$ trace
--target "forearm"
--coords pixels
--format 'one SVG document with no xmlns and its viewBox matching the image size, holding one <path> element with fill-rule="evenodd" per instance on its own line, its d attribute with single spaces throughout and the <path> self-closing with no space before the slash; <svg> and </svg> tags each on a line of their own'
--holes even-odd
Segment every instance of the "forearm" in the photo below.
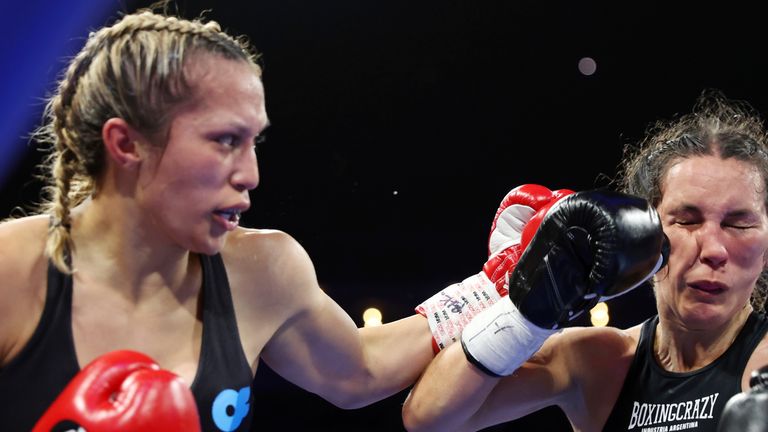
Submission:
<svg viewBox="0 0 768 432">
<path fill-rule="evenodd" d="M 439 354 L 426 370 L 423 376 L 411 391 L 403 407 L 403 423 L 408 431 L 450 431 L 477 430 L 470 427 L 471 419 L 483 405 L 486 399 L 500 379 L 492 377 L 480 371 L 467 361 L 460 344 L 453 344 Z"/>
<path fill-rule="evenodd" d="M 369 404 L 399 392 L 414 384 L 434 356 L 431 343 L 432 336 L 425 318 L 419 315 L 414 315 L 381 326 L 369 327 L 363 327 L 359 329 L 365 355 L 365 361 L 370 373 L 370 381 L 364 395 L 360 399 L 360 407 Z"/>
</svg>

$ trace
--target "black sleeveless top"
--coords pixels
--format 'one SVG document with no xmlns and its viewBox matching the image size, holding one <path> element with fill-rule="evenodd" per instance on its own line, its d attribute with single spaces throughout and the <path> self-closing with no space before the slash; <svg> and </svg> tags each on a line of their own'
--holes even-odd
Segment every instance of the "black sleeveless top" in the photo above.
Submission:
<svg viewBox="0 0 768 432">
<path fill-rule="evenodd" d="M 753 312 L 732 344 L 723 355 L 707 366 L 692 372 L 678 373 L 663 370 L 656 362 L 653 352 L 653 340 L 659 316 L 651 317 L 643 323 L 636 353 L 627 375 L 620 394 L 604 427 L 603 431 L 634 431 L 641 432 L 664 431 L 715 431 L 726 402 L 734 395 L 741 392 L 741 381 L 749 358 L 768 330 L 768 320 L 764 315 Z"/>
<path fill-rule="evenodd" d="M 230 289 L 221 255 L 201 256 L 203 279 L 203 325 L 201 350 L 197 373 L 191 388 L 197 403 L 203 431 L 248 431 L 253 417 L 252 373 L 242 348 L 236 323 Z M 71 314 L 72 302 L 72 278 L 60 272 L 49 263 L 45 306 L 39 323 L 31 339 L 15 359 L 0 371 L 0 424 L 3 431 L 28 432 L 67 384 L 79 371 L 72 332 Z"/>
</svg>

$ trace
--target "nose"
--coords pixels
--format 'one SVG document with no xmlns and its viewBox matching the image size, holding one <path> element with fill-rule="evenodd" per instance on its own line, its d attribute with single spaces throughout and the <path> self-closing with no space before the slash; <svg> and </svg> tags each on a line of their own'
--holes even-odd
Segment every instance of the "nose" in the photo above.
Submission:
<svg viewBox="0 0 768 432">
<path fill-rule="evenodd" d="M 257 159 L 254 149 L 248 149 L 239 157 L 233 173 L 230 179 L 231 184 L 239 191 L 243 191 L 255 189 L 259 182 L 259 173 Z"/>
<path fill-rule="evenodd" d="M 728 260 L 728 252 L 722 238 L 723 232 L 721 228 L 718 224 L 705 224 L 701 229 L 697 231 L 697 240 L 699 244 L 700 252 L 700 260 L 711 266 L 716 268 L 722 266 Z"/>
</svg>

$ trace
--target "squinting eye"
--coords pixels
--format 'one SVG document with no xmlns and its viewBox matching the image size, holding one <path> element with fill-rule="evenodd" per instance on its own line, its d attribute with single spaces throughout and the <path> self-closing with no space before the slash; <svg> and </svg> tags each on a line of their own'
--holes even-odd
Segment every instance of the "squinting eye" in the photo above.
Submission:
<svg viewBox="0 0 768 432">
<path fill-rule="evenodd" d="M 220 136 L 215 140 L 218 142 L 223 145 L 228 146 L 236 146 L 237 144 L 237 137 L 233 135 L 229 134 L 224 135 Z"/>
<path fill-rule="evenodd" d="M 732 225 L 727 225 L 728 227 L 739 230 L 745 230 L 751 228 L 750 226 L 741 225 L 731 224 Z"/>
</svg>

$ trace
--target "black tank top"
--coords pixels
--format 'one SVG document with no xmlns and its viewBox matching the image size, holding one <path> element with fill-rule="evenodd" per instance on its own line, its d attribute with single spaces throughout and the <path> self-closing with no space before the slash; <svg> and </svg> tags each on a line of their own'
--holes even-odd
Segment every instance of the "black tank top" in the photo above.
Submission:
<svg viewBox="0 0 768 432">
<path fill-rule="evenodd" d="M 236 323 L 230 289 L 221 255 L 200 256 L 203 270 L 203 322 L 202 343 L 197 373 L 191 388 L 198 406 L 203 431 L 248 431 L 253 417 L 252 373 L 242 348 Z M 0 430 L 15 432 L 28 432 L 67 384 L 79 371 L 72 333 L 71 317 L 72 297 L 72 278 L 60 272 L 49 263 L 45 306 L 39 323 L 32 337 L 16 358 L 0 371 Z"/>
<path fill-rule="evenodd" d="M 652 349 L 658 316 L 650 318 L 643 323 L 636 353 L 618 398 L 603 430 L 612 432 L 619 431 L 658 432 L 678 431 L 715 432 L 725 404 L 733 395 L 741 392 L 741 381 L 750 356 L 768 329 L 768 321 L 764 315 L 753 312 L 732 344 L 723 355 L 707 366 L 692 372 L 678 373 L 663 370 L 656 362 Z"/>
</svg>

